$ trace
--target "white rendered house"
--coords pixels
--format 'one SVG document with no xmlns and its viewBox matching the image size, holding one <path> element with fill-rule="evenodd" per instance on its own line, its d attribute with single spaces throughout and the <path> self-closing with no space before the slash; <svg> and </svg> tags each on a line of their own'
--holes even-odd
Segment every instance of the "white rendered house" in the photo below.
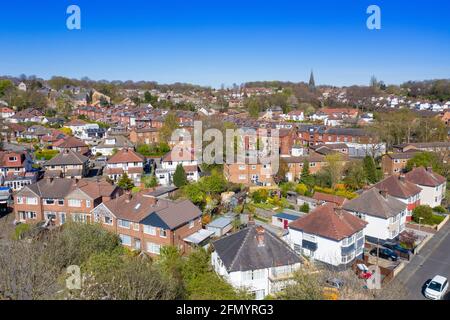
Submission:
<svg viewBox="0 0 450 320">
<path fill-rule="evenodd" d="M 302 260 L 288 245 L 275 235 L 261 227 L 250 223 L 249 227 L 215 241 L 213 244 L 214 252 L 212 253 L 211 262 L 216 273 L 221 276 L 234 287 L 240 289 L 245 289 L 254 294 L 256 300 L 260 300 L 269 295 L 277 292 L 285 286 L 290 280 L 294 271 L 299 269 L 302 264 Z"/>
<path fill-rule="evenodd" d="M 355 259 L 361 257 L 364 249 L 365 236 L 364 231 L 368 223 L 348 212 L 339 208 L 335 204 L 329 203 L 325 203 L 315 209 L 309 214 L 296 220 L 289 224 L 289 233 L 285 239 L 295 251 L 320 262 L 337 267 L 345 268 L 352 264 Z"/>
</svg>

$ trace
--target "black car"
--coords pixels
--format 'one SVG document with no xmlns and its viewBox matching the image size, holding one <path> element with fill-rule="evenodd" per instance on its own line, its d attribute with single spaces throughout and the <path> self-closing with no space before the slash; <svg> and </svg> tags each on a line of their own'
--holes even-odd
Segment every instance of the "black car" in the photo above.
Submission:
<svg viewBox="0 0 450 320">
<path fill-rule="evenodd" d="M 377 250 L 378 252 L 378 256 L 384 259 L 387 259 L 392 261 L 396 261 L 398 260 L 398 256 L 395 252 L 390 249 L 381 247 L 380 249 L 375 248 L 370 251 L 370 255 L 375 256 L 377 256 Z"/>
<path fill-rule="evenodd" d="M 387 242 L 383 244 L 383 247 L 387 248 L 393 251 L 398 254 L 401 253 L 409 255 L 411 252 L 411 251 L 405 248 L 404 248 L 397 243 Z"/>
</svg>

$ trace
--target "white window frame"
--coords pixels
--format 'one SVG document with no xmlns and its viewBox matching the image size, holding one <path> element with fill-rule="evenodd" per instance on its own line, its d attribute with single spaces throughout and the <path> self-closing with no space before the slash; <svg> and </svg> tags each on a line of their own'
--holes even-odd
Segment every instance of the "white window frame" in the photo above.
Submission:
<svg viewBox="0 0 450 320">
<path fill-rule="evenodd" d="M 144 234 L 155 236 L 156 236 L 156 227 L 155 227 L 148 225 L 144 225 L 143 230 Z"/>
<path fill-rule="evenodd" d="M 78 208 L 81 207 L 81 200 L 77 199 L 69 199 L 68 202 L 68 206 L 70 207 L 74 207 Z"/>
</svg>

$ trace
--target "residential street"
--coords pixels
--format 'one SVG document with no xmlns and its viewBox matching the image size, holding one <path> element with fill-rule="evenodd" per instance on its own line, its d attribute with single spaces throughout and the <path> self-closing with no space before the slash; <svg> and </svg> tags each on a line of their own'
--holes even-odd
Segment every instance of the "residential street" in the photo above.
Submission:
<svg viewBox="0 0 450 320">
<path fill-rule="evenodd" d="M 405 298 L 409 300 L 424 300 L 426 299 L 422 293 L 424 283 L 438 274 L 446 277 L 450 280 L 450 227 L 450 223 L 447 223 L 422 249 L 420 253 L 412 259 L 412 260 L 399 275 L 396 281 L 400 281 L 405 284 L 408 294 Z M 450 300 L 450 292 L 448 292 L 445 298 L 446 300 Z"/>
</svg>

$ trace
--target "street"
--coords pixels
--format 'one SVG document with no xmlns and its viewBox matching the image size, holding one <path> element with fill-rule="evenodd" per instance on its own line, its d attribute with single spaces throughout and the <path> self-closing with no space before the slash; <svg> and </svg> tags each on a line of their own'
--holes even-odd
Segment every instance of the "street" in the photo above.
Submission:
<svg viewBox="0 0 450 320">
<path fill-rule="evenodd" d="M 420 253 L 414 257 L 410 263 L 403 269 L 395 281 L 399 281 L 404 284 L 408 293 L 405 299 L 412 300 L 424 300 L 426 299 L 422 293 L 425 282 L 436 275 L 440 275 L 450 279 L 450 223 L 447 223 L 429 242 L 425 244 Z M 447 293 L 444 299 L 450 300 L 450 292 Z"/>
</svg>

